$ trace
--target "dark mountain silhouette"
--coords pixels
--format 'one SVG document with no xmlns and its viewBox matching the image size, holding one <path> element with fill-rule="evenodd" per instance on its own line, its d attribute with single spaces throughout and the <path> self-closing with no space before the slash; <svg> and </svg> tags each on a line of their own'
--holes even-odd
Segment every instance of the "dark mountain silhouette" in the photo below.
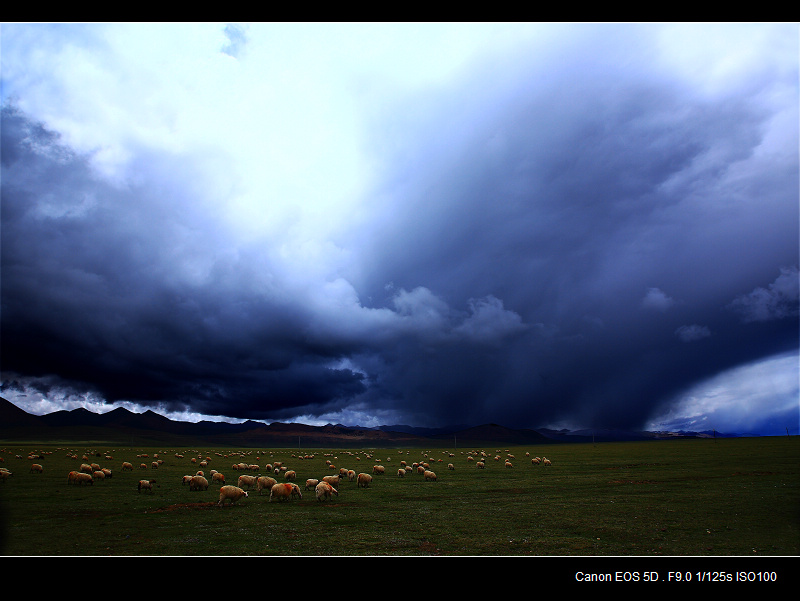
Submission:
<svg viewBox="0 0 800 601">
<path fill-rule="evenodd" d="M 598 431 L 585 431 L 514 429 L 493 423 L 474 427 L 454 426 L 450 428 L 430 429 L 399 425 L 374 428 L 350 427 L 337 424 L 314 426 L 297 423 L 274 422 L 270 424 L 254 421 L 235 423 L 205 421 L 189 422 L 174 421 L 150 410 L 138 414 L 121 407 L 99 415 L 82 408 L 58 411 L 42 416 L 31 415 L 0 396 L 0 440 L 15 441 L 100 441 L 121 444 L 171 444 L 177 446 L 226 446 L 249 447 L 304 448 L 430 447 L 434 446 L 460 448 L 484 446 L 506 446 L 548 444 L 567 442 L 600 442 L 614 440 L 652 440 L 666 438 L 690 438 L 711 436 L 707 434 Z"/>
</svg>

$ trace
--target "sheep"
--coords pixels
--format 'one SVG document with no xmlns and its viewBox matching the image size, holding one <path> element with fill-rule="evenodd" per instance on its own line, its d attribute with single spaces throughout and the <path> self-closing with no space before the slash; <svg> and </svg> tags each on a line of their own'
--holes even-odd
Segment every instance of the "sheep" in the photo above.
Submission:
<svg viewBox="0 0 800 601">
<path fill-rule="evenodd" d="M 453 464 L 452 463 L 448 463 L 448 466 L 447 466 L 449 470 L 453 470 L 455 469 Z"/>
<path fill-rule="evenodd" d="M 190 484 L 193 477 L 192 475 L 184 475 L 182 478 L 182 485 Z"/>
<path fill-rule="evenodd" d="M 127 462 L 123 462 L 122 465 L 122 471 L 124 471 L 128 470 L 133 471 L 133 466 L 131 463 Z"/>
<path fill-rule="evenodd" d="M 295 496 L 302 498 L 302 494 L 296 484 L 292 483 L 279 483 L 274 485 L 271 489 L 269 501 L 272 502 L 273 497 L 280 502 L 286 501 Z"/>
<path fill-rule="evenodd" d="M 296 472 L 293 470 L 289 470 L 284 473 L 284 477 L 286 481 L 296 480 Z"/>
<path fill-rule="evenodd" d="M 41 464 L 32 464 L 30 468 L 30 472 L 34 472 L 43 473 L 43 468 Z"/>
<path fill-rule="evenodd" d="M 401 468 L 398 468 L 397 475 L 399 477 L 403 477 L 407 474 L 406 473 L 405 469 Z"/>
<path fill-rule="evenodd" d="M 102 468 L 101 471 L 104 474 L 105 478 L 111 478 L 112 476 L 112 470 L 108 468 Z"/>
<path fill-rule="evenodd" d="M 85 473 L 90 474 L 94 471 L 91 466 L 91 465 L 83 463 L 80 467 L 78 471 Z"/>
<path fill-rule="evenodd" d="M 323 476 L 322 481 L 326 482 L 332 486 L 337 487 L 339 486 L 340 480 L 340 479 L 339 475 L 325 475 L 327 476 Z"/>
<path fill-rule="evenodd" d="M 274 478 L 266 476 L 259 476 L 256 482 L 257 490 L 261 496 L 263 490 L 271 490 L 272 488 L 277 482 Z"/>
<path fill-rule="evenodd" d="M 221 482 L 224 486 L 225 484 L 225 475 L 219 472 L 215 472 L 212 476 L 212 482 Z"/>
<path fill-rule="evenodd" d="M 476 467 L 479 469 L 485 469 L 485 463 L 482 461 L 480 461 L 476 463 Z"/>
<path fill-rule="evenodd" d="M 88 484 L 93 484 L 94 480 L 90 474 L 83 472 L 76 472 L 75 474 L 74 481 L 81 485 L 85 483 Z"/>
<path fill-rule="evenodd" d="M 435 472 L 428 470 L 427 469 L 424 473 L 424 480 L 427 481 L 431 480 L 436 481 L 437 479 Z"/>
<path fill-rule="evenodd" d="M 531 462 L 533 465 L 539 465 L 541 460 L 540 459 L 539 457 L 536 457 L 532 459 Z"/>
<path fill-rule="evenodd" d="M 155 482 L 155 480 L 139 480 L 138 485 L 138 492 L 141 492 L 143 490 L 148 490 L 152 493 L 152 486 Z"/>
<path fill-rule="evenodd" d="M 352 482 L 353 481 L 355 480 L 356 476 L 356 472 L 353 470 L 348 470 L 347 475 L 348 480 Z"/>
<path fill-rule="evenodd" d="M 513 464 L 509 461 L 506 461 L 504 465 L 505 465 L 506 468 L 513 468 Z"/>
<path fill-rule="evenodd" d="M 194 475 L 191 479 L 189 483 L 190 491 L 194 491 L 199 490 L 204 491 L 208 489 L 209 484 L 206 478 L 202 476 L 198 476 Z"/>
<path fill-rule="evenodd" d="M 315 488 L 316 497 L 318 501 L 329 500 L 331 499 L 331 494 L 338 495 L 338 491 L 332 486 L 328 483 L 323 481 L 324 482 L 319 482 Z"/>
<path fill-rule="evenodd" d="M 232 506 L 240 499 L 244 497 L 248 497 L 248 492 L 236 486 L 226 485 L 220 488 L 219 506 L 222 506 L 224 501 L 228 498 L 231 502 Z"/>
<path fill-rule="evenodd" d="M 548 466 L 552 465 L 550 460 L 546 458 L 542 462 L 544 466 Z"/>
<path fill-rule="evenodd" d="M 372 475 L 365 473 L 359 473 L 357 477 L 357 487 L 368 487 L 372 480 Z"/>
<path fill-rule="evenodd" d="M 257 484 L 257 477 L 248 475 L 240 475 L 237 483 L 238 487 L 243 488 L 253 486 Z"/>
<path fill-rule="evenodd" d="M 105 474 L 101 471 L 97 471 L 93 472 L 92 477 L 96 480 L 104 480 L 105 476 Z"/>
<path fill-rule="evenodd" d="M 308 490 L 315 489 L 320 480 L 316 479 L 307 479 L 305 488 Z"/>
<path fill-rule="evenodd" d="M 12 476 L 12 473 L 8 470 L 4 468 L 3 468 L 1 469 L 0 470 L 0 479 L 2 479 L 4 483 L 6 482 L 7 478 Z"/>
</svg>

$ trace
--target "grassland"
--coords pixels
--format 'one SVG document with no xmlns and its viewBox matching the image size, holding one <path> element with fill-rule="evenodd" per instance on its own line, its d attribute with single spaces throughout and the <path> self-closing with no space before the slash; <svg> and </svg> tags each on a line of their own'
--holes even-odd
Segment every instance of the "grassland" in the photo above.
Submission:
<svg viewBox="0 0 800 601">
<path fill-rule="evenodd" d="M 800 440 L 796 436 L 730 439 L 551 445 L 538 447 L 341 450 L 312 449 L 160 448 L 107 447 L 95 442 L 78 445 L 0 443 L 1 465 L 14 474 L 0 485 L 1 553 L 13 556 L 248 556 L 687 556 L 797 556 L 800 549 Z M 190 457 L 211 458 L 206 470 L 217 469 L 233 484 L 241 472 L 231 469 L 234 463 L 265 464 L 280 461 L 297 472 L 298 484 L 334 472 L 326 463 L 370 474 L 378 459 L 387 470 L 367 488 L 358 488 L 355 482 L 343 482 L 332 502 L 317 502 L 312 491 L 305 491 L 302 499 L 277 504 L 253 491 L 235 506 L 217 507 L 219 486 L 192 492 L 180 479 L 200 469 Z M 113 477 L 89 486 L 68 485 L 66 475 L 88 461 L 112 469 Z M 400 462 L 428 461 L 439 478 L 428 482 L 415 473 L 400 479 L 396 474 Z M 471 451 L 486 451 L 486 469 L 480 470 L 466 458 Z M 143 478 L 157 479 L 153 493 L 137 491 L 137 481 Z M 531 465 L 533 456 L 548 456 L 553 466 Z M 150 465 L 156 452 L 162 461 L 158 469 L 138 467 L 143 462 Z M 123 460 L 135 464 L 134 472 L 120 470 Z M 43 473 L 29 472 L 32 462 L 43 465 Z M 512 468 L 503 467 L 508 454 L 514 455 Z"/>
</svg>

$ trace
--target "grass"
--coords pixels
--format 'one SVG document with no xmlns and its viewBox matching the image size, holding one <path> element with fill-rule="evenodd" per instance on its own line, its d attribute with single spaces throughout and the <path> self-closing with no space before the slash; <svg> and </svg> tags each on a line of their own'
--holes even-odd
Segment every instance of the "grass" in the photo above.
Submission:
<svg viewBox="0 0 800 601">
<path fill-rule="evenodd" d="M 335 556 L 796 556 L 800 550 L 800 440 L 796 437 L 755 438 L 557 445 L 483 449 L 427 449 L 428 460 L 439 479 L 428 483 L 417 474 L 396 477 L 399 461 L 423 461 L 425 451 L 417 449 L 332 450 L 322 449 L 263 449 L 111 448 L 93 443 L 63 445 L 0 443 L 1 464 L 14 474 L 0 485 L 0 552 L 16 556 L 108 555 L 115 556 L 226 556 L 230 555 Z M 241 461 L 263 465 L 278 460 L 297 472 L 299 484 L 332 472 L 325 462 L 368 474 L 378 458 L 388 469 L 367 488 L 358 488 L 354 482 L 343 482 L 332 502 L 317 502 L 312 491 L 304 491 L 303 499 L 278 504 L 254 491 L 234 507 L 217 507 L 218 485 L 196 492 L 181 484 L 182 476 L 200 469 L 189 461 L 192 456 L 211 457 L 207 470 L 218 469 L 233 484 L 240 473 L 230 468 Z M 91 461 L 113 470 L 113 478 L 87 486 L 67 485 L 67 473 L 80 467 L 84 453 Z M 159 468 L 121 472 L 122 461 L 150 464 L 154 452 L 164 461 Z M 480 471 L 466 456 L 470 450 L 487 452 L 486 469 Z M 136 491 L 139 478 L 156 478 L 157 485 L 152 493 Z M 532 465 L 527 454 L 552 458 L 551 467 Z M 514 454 L 513 469 L 492 458 Z M 45 466 L 42 474 L 28 472 L 34 461 Z M 42 455 L 42 459 L 28 460 L 30 452 Z"/>
</svg>

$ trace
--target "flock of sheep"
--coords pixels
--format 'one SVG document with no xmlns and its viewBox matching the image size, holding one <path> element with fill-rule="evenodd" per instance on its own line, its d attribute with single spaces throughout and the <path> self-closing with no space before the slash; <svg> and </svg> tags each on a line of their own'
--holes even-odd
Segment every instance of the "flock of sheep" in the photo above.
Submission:
<svg viewBox="0 0 800 601">
<path fill-rule="evenodd" d="M 206 472 L 214 485 L 220 485 L 218 506 L 235 505 L 240 499 L 248 497 L 253 488 L 260 495 L 269 492 L 269 501 L 283 502 L 302 498 L 302 491 L 297 482 L 297 471 L 286 466 L 283 461 L 274 461 L 263 466 L 240 461 L 231 465 L 231 471 L 241 472 L 236 479 L 236 484 L 228 483 L 224 473 L 209 468 L 212 462 L 212 456 L 198 453 L 188 458 L 189 465 L 199 468 L 192 474 L 183 475 L 181 485 L 187 485 L 190 491 L 207 491 L 210 485 Z M 325 459 L 326 468 L 330 473 L 320 478 L 307 478 L 304 489 L 313 491 L 318 502 L 329 501 L 338 496 L 341 483 L 354 481 L 359 489 L 369 487 L 374 477 L 386 475 L 386 467 L 381 459 L 374 458 L 372 452 L 339 451 L 337 455 L 324 453 L 334 459 Z M 112 469 L 90 462 L 88 454 L 84 454 L 79 468 L 68 473 L 67 485 L 92 485 L 95 481 L 113 478 Z M 431 463 L 443 463 L 443 458 L 433 459 L 431 452 L 422 451 L 423 460 L 410 463 L 402 459 L 398 462 L 397 477 L 402 478 L 416 474 L 426 481 L 437 481 L 438 477 L 431 467 Z M 361 461 L 361 455 L 374 464 L 370 473 L 335 466 L 333 461 L 338 461 L 338 455 L 349 455 L 351 461 Z M 138 454 L 139 470 L 157 470 L 165 461 L 158 455 Z M 490 456 L 484 451 L 465 452 L 467 464 L 475 464 L 476 469 L 484 469 Z M 153 486 L 157 484 L 155 479 L 149 477 L 137 481 L 137 492 L 153 492 Z M 505 458 L 498 449 L 492 458 L 497 462 L 503 461 L 506 468 L 513 468 L 514 455 L 505 450 Z M 228 454 L 217 452 L 213 463 L 235 456 L 241 457 L 252 452 L 232 452 Z M 553 462 L 545 457 L 535 457 L 530 460 L 532 465 L 550 466 Z M 314 454 L 291 454 L 292 459 L 299 462 L 315 458 Z M 0 478 L 4 483 L 13 473 L 7 468 L 0 465 Z M 43 463 L 31 463 L 29 473 L 44 473 Z M 30 453 L 26 459 L 35 461 L 45 458 L 48 453 Z M 124 461 L 121 465 L 121 471 L 136 471 L 132 462 Z M 114 461 L 110 453 L 95 453 L 108 461 Z M 183 454 L 175 451 L 174 458 L 180 461 L 187 461 Z M 66 457 L 77 460 L 79 456 L 71 450 Z M 455 453 L 443 451 L 450 458 L 456 457 Z M 447 464 L 447 469 L 455 470 L 453 462 Z M 0 463 L 5 461 L 0 454 Z"/>
</svg>

